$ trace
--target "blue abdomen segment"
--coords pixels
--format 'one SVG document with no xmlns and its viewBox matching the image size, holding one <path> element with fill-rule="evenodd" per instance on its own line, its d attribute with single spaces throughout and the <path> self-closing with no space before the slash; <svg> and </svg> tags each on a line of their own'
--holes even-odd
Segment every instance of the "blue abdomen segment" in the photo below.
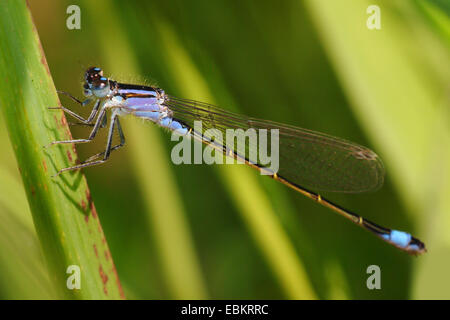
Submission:
<svg viewBox="0 0 450 320">
<path fill-rule="evenodd" d="M 181 123 L 175 119 L 168 117 L 164 117 L 166 118 L 162 118 L 159 123 L 162 127 L 165 127 L 178 134 L 183 136 L 188 134 L 188 128 Z"/>
<path fill-rule="evenodd" d="M 381 235 L 384 239 L 399 247 L 407 249 L 411 251 L 418 251 L 420 248 L 412 242 L 412 238 L 411 234 L 401 231 L 395 230 L 391 230 L 390 234 L 385 234 Z"/>
<path fill-rule="evenodd" d="M 163 127 L 167 128 L 172 131 L 183 136 L 188 134 L 188 128 L 180 122 L 170 117 L 166 116 L 161 112 L 141 111 L 135 111 L 134 115 L 141 118 L 148 119 L 154 122 Z"/>
</svg>

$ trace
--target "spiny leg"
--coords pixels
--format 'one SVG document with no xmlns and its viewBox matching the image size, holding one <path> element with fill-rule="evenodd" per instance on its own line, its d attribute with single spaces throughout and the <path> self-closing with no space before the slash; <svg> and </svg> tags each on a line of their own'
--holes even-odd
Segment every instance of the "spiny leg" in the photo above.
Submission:
<svg viewBox="0 0 450 320">
<path fill-rule="evenodd" d="M 70 99 L 79 104 L 82 106 L 84 106 L 90 103 L 92 100 L 91 98 L 85 99 L 87 100 L 82 101 L 78 99 L 69 93 L 64 91 L 58 90 L 56 91 L 60 94 L 63 94 L 69 97 Z"/>
<path fill-rule="evenodd" d="M 109 129 L 107 141 L 106 149 L 104 153 L 104 158 L 101 160 L 94 161 L 82 163 L 82 164 L 66 168 L 59 170 L 55 176 L 57 176 L 62 173 L 66 171 L 76 170 L 79 169 L 92 166 L 101 164 L 107 161 L 109 157 L 112 150 L 112 146 L 111 148 L 112 143 L 113 135 L 115 124 L 117 120 L 117 115 L 113 112 L 111 124 Z"/>
<path fill-rule="evenodd" d="M 117 132 L 118 132 L 120 140 L 120 143 L 112 147 L 111 148 L 111 152 L 120 148 L 124 146 L 125 144 L 125 137 L 122 129 L 120 123 L 119 119 L 116 117 Z M 99 153 L 92 156 L 82 162 L 82 164 L 90 162 L 104 155 L 106 151 Z"/>
<path fill-rule="evenodd" d="M 73 117 L 80 121 L 84 124 L 89 124 L 94 119 L 97 114 L 100 104 L 100 100 L 97 100 L 88 118 L 86 119 L 74 112 L 64 107 L 51 107 L 48 109 L 61 109 L 68 114 Z M 77 101 L 81 103 L 83 102 L 78 101 L 80 100 Z"/>
<path fill-rule="evenodd" d="M 91 127 L 95 126 L 95 123 L 91 123 L 73 122 L 69 122 L 68 124 L 72 126 L 84 126 Z M 106 127 L 107 121 L 107 117 L 104 117 L 102 122 L 100 126 L 100 128 L 102 128 Z"/>
<path fill-rule="evenodd" d="M 59 144 L 78 143 L 86 143 L 92 141 L 93 139 L 96 135 L 101 125 L 103 119 L 106 113 L 106 109 L 104 108 L 103 108 L 100 113 L 97 119 L 93 129 L 91 132 L 90 136 L 86 139 L 79 139 L 69 140 L 59 141 L 55 141 L 46 146 L 47 147 L 48 147 L 55 144 Z"/>
</svg>

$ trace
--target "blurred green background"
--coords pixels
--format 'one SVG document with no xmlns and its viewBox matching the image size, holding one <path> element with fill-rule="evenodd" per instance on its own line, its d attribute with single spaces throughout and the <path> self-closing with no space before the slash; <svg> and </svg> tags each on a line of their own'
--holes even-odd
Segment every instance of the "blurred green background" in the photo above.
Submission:
<svg viewBox="0 0 450 320">
<path fill-rule="evenodd" d="M 324 0 L 290 1 L 33 1 L 29 4 L 56 87 L 80 97 L 83 71 L 91 65 L 102 67 L 107 75 L 118 81 L 158 85 L 172 95 L 214 103 L 232 111 L 324 132 L 369 146 L 382 157 L 387 171 L 384 187 L 376 193 L 352 195 L 324 194 L 331 200 L 380 224 L 412 233 L 426 243 L 429 252 L 418 258 L 403 253 L 286 187 L 249 169 L 238 166 L 174 165 L 170 162 L 171 141 L 168 133 L 133 118 L 123 123 L 128 146 L 113 154 L 108 164 L 84 170 L 126 295 L 130 299 L 212 298 L 217 299 L 284 299 L 307 298 L 336 299 L 450 299 L 450 124 L 450 7 L 446 1 L 328 1 Z M 0 298 L 58 298 L 52 291 L 6 130 L 0 125 L 0 289 Z M 67 7 L 75 3 L 81 8 L 81 30 L 70 30 L 66 27 Z M 378 5 L 381 10 L 381 30 L 369 30 L 366 25 L 368 5 Z M 381 290 L 367 290 L 367 270 L 371 264 L 381 267 Z M 100 135 L 94 143 L 77 147 L 81 160 L 103 149 L 105 136 Z M 89 113 L 61 96 L 63 105 L 83 114 Z M 90 129 L 71 127 L 74 137 L 85 137 Z"/>
</svg>

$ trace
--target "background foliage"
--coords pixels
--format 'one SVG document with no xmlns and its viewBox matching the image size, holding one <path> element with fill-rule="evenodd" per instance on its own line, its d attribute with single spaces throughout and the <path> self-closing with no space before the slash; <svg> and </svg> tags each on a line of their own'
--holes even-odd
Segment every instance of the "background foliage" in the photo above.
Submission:
<svg viewBox="0 0 450 320">
<path fill-rule="evenodd" d="M 335 202 L 383 225 L 410 231 L 426 243 L 430 252 L 419 258 L 411 257 L 389 246 L 318 205 L 279 184 L 242 167 L 194 165 L 174 166 L 170 161 L 171 137 L 154 126 L 130 119 L 124 125 L 127 142 L 125 149 L 115 153 L 106 165 L 85 171 L 96 207 L 127 298 L 289 298 L 364 299 L 449 298 L 450 198 L 450 9 L 445 1 L 324 1 L 179 1 L 30 1 L 31 9 L 56 87 L 81 97 L 82 74 L 87 66 L 101 66 L 115 80 L 158 85 L 173 95 L 211 102 L 234 111 L 325 132 L 370 146 L 383 158 L 387 173 L 385 186 L 377 193 L 356 195 L 326 194 Z M 17 169 L 6 130 L 0 125 L 0 194 L 0 218 L 0 298 L 52 298 L 46 270 L 24 198 Z M 366 28 L 366 7 L 375 3 L 381 7 L 382 30 L 371 31 Z M 368 291 L 366 268 L 374 263 L 382 269 L 382 290 Z M 81 30 L 68 30 L 66 9 L 72 3 L 81 7 Z M 102 149 L 105 136 L 101 135 L 95 143 L 77 148 L 82 159 Z M 72 128 L 73 136 L 82 137 L 88 134 L 87 128 Z M 77 111 L 88 113 L 62 98 L 62 103 Z"/>
</svg>

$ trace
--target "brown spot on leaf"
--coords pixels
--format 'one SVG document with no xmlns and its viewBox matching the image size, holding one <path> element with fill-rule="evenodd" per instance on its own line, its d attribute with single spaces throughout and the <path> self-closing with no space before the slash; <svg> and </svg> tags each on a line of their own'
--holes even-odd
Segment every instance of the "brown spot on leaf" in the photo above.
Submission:
<svg viewBox="0 0 450 320">
<path fill-rule="evenodd" d="M 89 190 L 87 188 L 86 193 L 86 198 L 88 202 L 89 205 L 91 205 L 92 200 L 91 195 Z"/>
<path fill-rule="evenodd" d="M 87 202 L 91 211 L 91 213 L 94 219 L 98 218 L 97 217 L 97 214 L 95 206 L 92 200 L 91 195 L 89 190 L 86 190 L 86 196 Z"/>
<path fill-rule="evenodd" d="M 72 156 L 69 150 L 67 150 L 67 156 L 70 162 L 72 162 L 73 161 Z"/>
<path fill-rule="evenodd" d="M 65 116 L 64 113 L 61 117 L 61 125 L 65 127 L 66 125 L 67 127 L 67 121 Z"/>
<path fill-rule="evenodd" d="M 101 265 L 99 267 L 99 272 L 103 285 L 103 290 L 106 296 L 108 293 L 106 285 L 108 281 L 108 277 L 105 273 Z"/>
<path fill-rule="evenodd" d="M 60 124 L 55 114 L 53 117 L 56 124 L 58 128 L 60 128 Z"/>
<path fill-rule="evenodd" d="M 98 216 L 97 215 L 96 209 L 93 203 L 91 202 L 90 208 L 91 210 L 92 215 L 94 219 L 97 219 Z"/>
<path fill-rule="evenodd" d="M 42 56 L 41 58 L 41 62 L 46 68 L 47 73 L 50 75 L 50 73 L 46 60 L 45 56 Z"/>
<path fill-rule="evenodd" d="M 44 171 L 47 172 L 47 167 L 46 162 L 44 159 L 42 163 L 43 165 Z"/>
<path fill-rule="evenodd" d="M 64 127 L 66 128 L 66 135 L 68 138 L 68 140 L 72 140 L 73 138 L 70 130 L 68 126 Z M 73 147 L 74 149 L 74 146 Z"/>
<path fill-rule="evenodd" d="M 97 246 L 94 244 L 93 247 L 95 254 L 97 258 L 99 257 L 98 254 Z"/>
<path fill-rule="evenodd" d="M 108 277 L 105 273 L 101 265 L 99 267 L 99 273 L 102 280 L 102 282 L 105 286 L 108 281 Z"/>
<path fill-rule="evenodd" d="M 114 264 L 113 265 L 112 270 L 115 276 L 116 280 L 116 284 L 119 290 L 120 297 L 125 300 L 126 298 L 118 276 L 117 271 Z"/>
<path fill-rule="evenodd" d="M 81 206 L 84 212 L 86 211 L 87 207 L 86 201 L 83 199 L 81 202 Z"/>
</svg>

